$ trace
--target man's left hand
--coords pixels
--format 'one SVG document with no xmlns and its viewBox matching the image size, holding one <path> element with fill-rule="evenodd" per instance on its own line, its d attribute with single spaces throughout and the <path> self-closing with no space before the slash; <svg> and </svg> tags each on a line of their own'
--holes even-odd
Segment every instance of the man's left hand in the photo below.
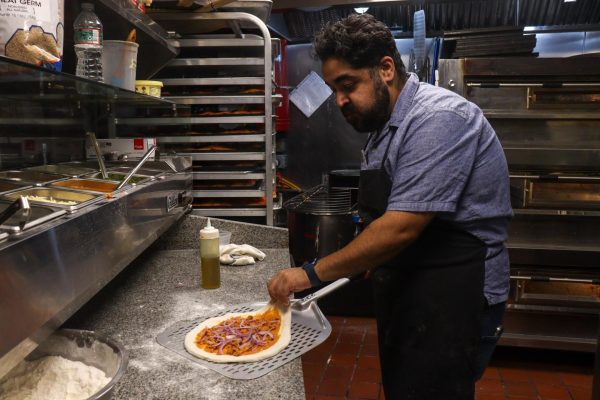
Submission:
<svg viewBox="0 0 600 400">
<path fill-rule="evenodd" d="M 272 299 L 280 302 L 284 304 L 289 304 L 289 296 L 291 293 L 300 291 L 311 287 L 309 279 L 305 271 L 301 268 L 287 268 L 279 272 L 269 280 L 267 285 L 269 293 Z"/>
</svg>

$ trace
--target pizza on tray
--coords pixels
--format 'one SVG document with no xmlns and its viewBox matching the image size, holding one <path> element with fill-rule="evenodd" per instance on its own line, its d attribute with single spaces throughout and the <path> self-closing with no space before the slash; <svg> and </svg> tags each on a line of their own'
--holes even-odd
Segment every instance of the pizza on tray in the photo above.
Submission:
<svg viewBox="0 0 600 400">
<path fill-rule="evenodd" d="M 186 335 L 184 343 L 186 350 L 194 356 L 214 362 L 254 362 L 274 356 L 282 350 L 289 344 L 291 337 L 291 314 L 290 307 L 279 303 L 270 303 L 256 311 L 244 313 L 231 313 L 221 316 L 208 319 L 204 321 Z"/>
</svg>

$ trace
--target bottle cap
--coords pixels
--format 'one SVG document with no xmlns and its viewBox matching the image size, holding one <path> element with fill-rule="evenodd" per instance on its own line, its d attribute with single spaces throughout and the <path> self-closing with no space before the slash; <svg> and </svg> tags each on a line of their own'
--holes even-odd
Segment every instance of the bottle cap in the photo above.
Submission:
<svg viewBox="0 0 600 400">
<path fill-rule="evenodd" d="M 94 9 L 94 4 L 92 3 L 81 3 L 81 8 L 84 10 L 93 11 Z"/>
<path fill-rule="evenodd" d="M 219 230 L 211 226 L 210 218 L 208 218 L 207 224 L 204 228 L 200 230 L 200 239 L 212 239 L 219 238 Z"/>
</svg>

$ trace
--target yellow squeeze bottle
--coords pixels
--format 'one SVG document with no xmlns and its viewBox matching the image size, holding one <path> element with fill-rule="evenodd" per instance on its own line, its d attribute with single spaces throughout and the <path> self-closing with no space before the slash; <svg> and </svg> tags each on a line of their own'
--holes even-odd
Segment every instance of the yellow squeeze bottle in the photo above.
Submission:
<svg viewBox="0 0 600 400">
<path fill-rule="evenodd" d="M 200 245 L 201 267 L 201 286 L 206 289 L 215 289 L 220 287 L 220 263 L 219 240 L 219 230 L 211 226 L 210 218 L 208 218 L 207 226 L 200 230 Z"/>
</svg>

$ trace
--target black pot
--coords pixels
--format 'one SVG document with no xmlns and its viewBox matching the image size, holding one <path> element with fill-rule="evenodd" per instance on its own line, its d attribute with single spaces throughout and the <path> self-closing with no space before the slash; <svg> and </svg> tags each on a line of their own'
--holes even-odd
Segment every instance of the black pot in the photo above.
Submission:
<svg viewBox="0 0 600 400">
<path fill-rule="evenodd" d="M 306 262 L 314 260 L 316 258 L 321 258 L 343 247 L 347 244 L 354 238 L 356 227 L 351 214 L 331 215 L 317 215 L 301 211 L 287 210 L 287 223 L 289 234 L 289 246 L 290 252 L 294 266 L 300 266 Z"/>
<path fill-rule="evenodd" d="M 332 204 L 337 196 L 325 197 L 305 195 L 297 196 L 284 205 L 287 212 L 287 223 L 289 234 L 289 244 L 290 254 L 293 266 L 300 266 L 306 262 L 322 258 L 342 248 L 354 238 L 357 228 L 352 216 L 352 207 L 345 210 L 336 207 Z M 350 283 L 319 301 L 319 306 L 326 315 L 373 317 L 373 308 L 370 281 L 366 280 L 358 280 Z M 300 298 L 312 293 L 320 288 L 312 288 L 295 294 L 295 298 Z M 350 204 L 348 197 L 345 204 Z M 346 190 L 346 196 L 350 195 Z"/>
</svg>

